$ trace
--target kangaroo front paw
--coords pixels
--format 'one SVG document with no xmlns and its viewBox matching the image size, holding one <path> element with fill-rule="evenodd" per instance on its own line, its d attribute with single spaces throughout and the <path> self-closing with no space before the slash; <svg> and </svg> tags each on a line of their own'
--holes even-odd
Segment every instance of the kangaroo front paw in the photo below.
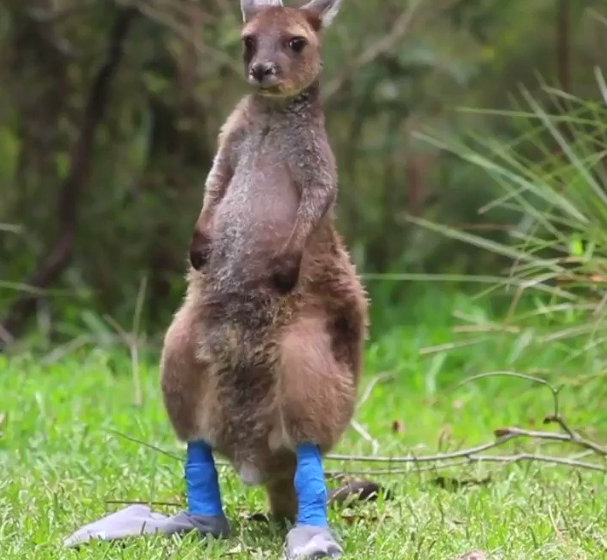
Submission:
<svg viewBox="0 0 607 560">
<path fill-rule="evenodd" d="M 343 550 L 334 537 L 330 529 L 326 527 L 320 527 L 308 525 L 298 525 L 289 531 L 286 539 L 285 552 L 285 556 L 288 560 L 297 559 L 341 558 Z"/>
<path fill-rule="evenodd" d="M 291 292 L 298 283 L 301 263 L 301 254 L 287 253 L 279 256 L 273 259 L 270 266 L 272 281 L 279 292 L 285 294 Z"/>
</svg>

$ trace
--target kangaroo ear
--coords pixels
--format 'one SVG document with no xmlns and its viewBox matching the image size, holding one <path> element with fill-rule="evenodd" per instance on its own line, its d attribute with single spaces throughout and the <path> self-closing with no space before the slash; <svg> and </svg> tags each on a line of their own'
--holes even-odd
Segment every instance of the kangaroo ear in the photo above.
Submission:
<svg viewBox="0 0 607 560">
<path fill-rule="evenodd" d="M 251 20 L 257 12 L 261 9 L 268 7 L 282 7 L 283 5 L 282 0 L 240 0 L 243 19 L 245 23 Z"/>
<path fill-rule="evenodd" d="M 325 28 L 330 25 L 338 13 L 341 6 L 342 0 L 311 0 L 300 9 L 310 12 L 317 17 L 321 24 L 321 27 Z"/>
</svg>

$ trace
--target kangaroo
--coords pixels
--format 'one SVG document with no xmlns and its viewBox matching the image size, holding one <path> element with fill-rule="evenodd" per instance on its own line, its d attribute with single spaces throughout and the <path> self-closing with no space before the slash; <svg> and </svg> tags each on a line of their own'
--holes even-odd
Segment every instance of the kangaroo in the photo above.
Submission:
<svg viewBox="0 0 607 560">
<path fill-rule="evenodd" d="M 328 525 L 322 455 L 334 446 L 349 424 L 354 409 L 367 322 L 367 299 L 345 247 L 334 226 L 334 207 L 337 191 L 336 163 L 328 141 L 320 95 L 322 33 L 337 14 L 342 0 L 312 0 L 300 8 L 285 7 L 280 0 L 242 0 L 245 77 L 253 91 L 240 102 L 221 130 L 216 157 L 206 182 L 204 200 L 190 244 L 187 294 L 165 337 L 162 359 L 162 387 L 166 409 L 178 437 L 188 443 L 186 474 L 190 515 L 197 516 L 202 533 L 225 536 L 229 530 L 221 503 L 213 453 L 227 457 L 247 485 L 265 485 L 274 517 L 297 522 L 287 535 L 286 557 L 337 557 L 343 553 Z"/>
</svg>

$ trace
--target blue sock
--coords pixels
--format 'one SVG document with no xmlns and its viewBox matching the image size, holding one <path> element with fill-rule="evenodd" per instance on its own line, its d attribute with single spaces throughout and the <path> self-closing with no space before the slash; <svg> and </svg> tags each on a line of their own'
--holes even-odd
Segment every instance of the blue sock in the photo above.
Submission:
<svg viewBox="0 0 607 560">
<path fill-rule="evenodd" d="M 324 527 L 328 527 L 327 510 L 327 492 L 321 455 L 318 446 L 311 444 L 302 444 L 297 447 L 297 468 L 294 482 L 298 499 L 299 507 L 297 524 Z"/>
<path fill-rule="evenodd" d="M 188 442 L 187 453 L 187 459 L 185 469 L 185 476 L 187 484 L 188 507 L 189 513 L 206 516 L 223 516 L 223 512 L 220 494 L 217 471 L 210 446 L 202 441 Z"/>
</svg>

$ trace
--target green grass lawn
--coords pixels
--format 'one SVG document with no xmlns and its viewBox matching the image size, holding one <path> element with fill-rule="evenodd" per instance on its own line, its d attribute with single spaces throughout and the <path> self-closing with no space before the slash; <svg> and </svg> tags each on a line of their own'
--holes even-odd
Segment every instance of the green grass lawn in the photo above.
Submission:
<svg viewBox="0 0 607 560">
<path fill-rule="evenodd" d="M 0 357 L 0 559 L 121 559 L 278 558 L 282 552 L 283 530 L 247 518 L 265 510 L 263 491 L 246 489 L 228 470 L 221 469 L 223 496 L 234 532 L 231 541 L 203 541 L 192 535 L 185 538 L 141 538 L 119 544 L 97 542 L 75 551 L 63 549 L 62 540 L 78 527 L 120 507 L 107 500 L 136 500 L 184 503 L 181 462 L 115 434 L 115 430 L 176 454 L 184 453 L 172 432 L 161 405 L 156 359 L 152 353 L 142 355 L 143 406 L 135 407 L 129 353 L 123 348 L 90 347 L 54 360 L 28 356 Z M 427 347 L 453 342 L 450 314 L 461 302 L 448 300 L 442 312 L 428 302 L 428 309 L 402 312 L 406 322 L 369 344 L 365 386 L 379 373 L 392 373 L 394 381 L 378 384 L 356 418 L 379 443 L 380 455 L 424 454 L 451 450 L 492 440 L 493 429 L 513 425 L 543 429 L 542 420 L 553 409 L 549 391 L 526 381 L 508 378 L 488 379 L 454 390 L 454 383 L 470 375 L 504 369 L 540 374 L 566 386 L 561 399 L 562 411 L 570 423 L 598 441 L 607 439 L 607 385 L 590 352 L 568 361 L 572 349 L 558 342 L 528 348 L 517 335 L 510 340 L 492 339 L 454 350 Z M 333 525 L 343 542 L 348 558 L 452 560 L 473 549 L 485 550 L 493 559 L 607 559 L 607 475 L 588 471 L 526 463 L 507 466 L 469 465 L 449 471 L 411 473 L 380 478 L 394 494 L 394 499 L 331 512 Z M 355 431 L 350 429 L 337 452 L 370 454 L 373 446 Z M 464 480 L 491 478 L 487 484 L 470 486 L 457 490 L 436 485 L 438 474 Z M 542 453 L 571 454 L 577 450 L 561 445 L 542 446 Z M 341 470 L 374 468 L 370 465 L 329 463 L 327 468 Z M 522 445 L 510 443 L 499 453 L 510 453 Z M 473 316 L 485 311 L 465 302 Z M 170 506 L 158 509 L 172 513 L 178 509 Z"/>
</svg>

